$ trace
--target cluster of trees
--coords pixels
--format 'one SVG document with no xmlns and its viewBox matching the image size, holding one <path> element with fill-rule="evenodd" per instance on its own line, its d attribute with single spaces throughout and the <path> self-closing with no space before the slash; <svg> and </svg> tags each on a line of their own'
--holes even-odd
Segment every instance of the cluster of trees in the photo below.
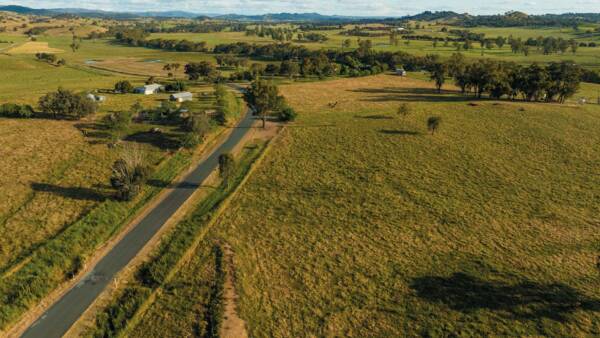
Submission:
<svg viewBox="0 0 600 338">
<path fill-rule="evenodd" d="M 41 110 L 46 113 L 51 114 L 54 118 L 63 117 L 74 118 L 79 119 L 89 115 L 95 113 L 97 109 L 97 105 L 95 101 L 90 99 L 83 94 L 78 94 L 60 87 L 56 92 L 52 92 L 45 95 L 40 98 L 38 104 Z"/>
<path fill-rule="evenodd" d="M 282 42 L 287 41 L 292 41 L 296 29 L 289 27 L 272 27 L 259 25 L 254 28 L 246 28 L 246 36 L 254 36 L 263 37 L 270 36 L 273 40 Z"/>
<path fill-rule="evenodd" d="M 523 39 L 510 36 L 508 39 L 508 43 L 510 46 L 513 53 L 523 53 L 528 56 L 529 52 L 529 47 L 535 47 L 537 51 L 542 51 L 546 55 L 554 53 L 564 53 L 569 50 L 575 54 L 580 44 L 575 39 L 566 40 L 561 38 L 547 37 L 530 38 L 524 41 Z"/>
<path fill-rule="evenodd" d="M 66 65 L 66 60 L 61 58 L 61 59 L 57 58 L 55 54 L 47 53 L 42 53 L 44 52 L 40 53 L 36 53 L 35 55 L 37 60 L 43 61 L 53 65 L 60 66 Z"/>
<path fill-rule="evenodd" d="M 600 22 L 600 15 L 595 13 L 583 14 L 577 14 L 571 13 L 556 15 L 557 14 L 534 15 L 530 15 L 520 12 L 514 11 L 499 15 L 462 16 L 459 20 L 455 20 L 455 24 L 467 27 L 487 26 L 494 27 L 511 27 L 534 26 L 550 26 L 575 27 L 584 22 Z"/>
<path fill-rule="evenodd" d="M 186 40 L 156 39 L 146 40 L 150 33 L 138 28 L 136 29 L 126 29 L 115 32 L 115 38 L 118 42 L 132 46 L 138 46 L 156 49 L 171 50 L 185 52 L 204 52 L 208 51 L 206 42 L 194 42 Z"/>
<path fill-rule="evenodd" d="M 223 22 L 202 22 L 194 21 L 196 22 L 185 23 L 181 23 L 171 26 L 166 27 L 157 23 L 149 23 L 139 26 L 140 28 L 149 33 L 182 33 L 186 32 L 193 33 L 209 33 L 222 32 L 226 30 L 234 32 L 241 32 L 245 30 L 248 25 L 243 23 Z"/>
<path fill-rule="evenodd" d="M 330 39 L 326 36 L 328 35 L 317 33 L 311 32 L 309 33 L 299 33 L 298 35 L 298 39 L 299 41 L 318 42 L 324 42 Z"/>
<path fill-rule="evenodd" d="M 467 62 L 462 54 L 454 54 L 447 62 L 433 61 L 427 67 L 431 77 L 439 91 L 445 82 L 446 75 L 452 76 L 456 84 L 463 93 L 473 92 L 479 97 L 485 94 L 497 99 L 504 97 L 515 99 L 520 96 L 527 101 L 553 101 L 562 102 L 576 93 L 581 81 L 581 69 L 578 65 L 567 61 L 550 63 L 546 66 L 535 63 L 528 66 L 523 66 L 510 62 L 504 62 L 487 59 Z"/>
<path fill-rule="evenodd" d="M 218 55 L 215 57 L 218 65 L 222 67 L 235 67 L 236 69 L 240 67 L 246 67 L 248 63 L 248 59 L 244 58 L 239 58 L 232 55 Z"/>
<path fill-rule="evenodd" d="M 237 43 L 225 44 L 220 44 L 214 47 L 213 52 L 217 54 L 233 54 L 242 55 L 248 57 L 252 57 L 265 59 L 278 60 L 298 59 L 298 58 L 309 55 L 311 52 L 305 46 L 294 45 L 290 43 L 278 44 L 268 44 L 264 45 L 252 44 L 245 42 L 235 42 Z"/>
<path fill-rule="evenodd" d="M 368 27 L 355 26 L 357 27 L 347 30 L 341 32 L 340 35 L 354 36 L 363 37 L 380 37 L 388 35 L 388 32 L 382 31 L 375 31 L 367 29 Z"/>
<path fill-rule="evenodd" d="M 203 61 L 199 62 L 195 62 L 189 63 L 185 65 L 184 70 L 185 74 L 188 75 L 189 79 L 195 81 L 201 78 L 206 78 L 209 82 L 213 80 L 220 76 L 220 72 L 217 70 L 215 65 L 207 61 Z"/>
</svg>

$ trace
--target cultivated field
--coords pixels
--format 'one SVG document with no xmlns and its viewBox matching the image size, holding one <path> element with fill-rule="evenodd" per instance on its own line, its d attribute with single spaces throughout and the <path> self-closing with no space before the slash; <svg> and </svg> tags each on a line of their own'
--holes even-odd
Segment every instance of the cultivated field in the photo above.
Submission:
<svg viewBox="0 0 600 338">
<path fill-rule="evenodd" d="M 282 91 L 301 114 L 298 123 L 290 126 L 225 215 L 218 235 L 234 248 L 240 312 L 253 336 L 386 336 L 503 335 L 594 336 L 600 334 L 600 281 L 595 265 L 598 248 L 600 176 L 594 173 L 600 162 L 599 142 L 600 110 L 597 106 L 566 106 L 500 101 L 478 101 L 472 106 L 469 99 L 452 93 L 434 94 L 429 83 L 386 76 L 286 86 Z M 442 116 L 442 125 L 435 135 L 428 134 L 424 122 L 431 115 Z M 399 103 L 409 103 L 413 113 L 404 119 L 394 115 Z M 333 109 L 327 105 L 338 100 L 340 105 Z"/>
</svg>

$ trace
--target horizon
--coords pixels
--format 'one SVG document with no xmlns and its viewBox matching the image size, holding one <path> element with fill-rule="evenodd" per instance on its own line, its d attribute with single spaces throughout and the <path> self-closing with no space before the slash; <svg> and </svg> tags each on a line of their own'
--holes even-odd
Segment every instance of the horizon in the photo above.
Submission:
<svg viewBox="0 0 600 338">
<path fill-rule="evenodd" d="M 343 1 L 339 0 L 325 2 L 320 0 L 308 0 L 302 3 L 294 2 L 290 0 L 278 1 L 252 0 L 224 0 L 220 1 L 210 0 L 201 1 L 195 0 L 174 1 L 166 0 L 159 0 L 151 4 L 138 0 L 92 0 L 75 7 L 71 1 L 57 0 L 37 1 L 33 0 L 17 1 L 8 1 L 0 0 L 1 6 L 14 5 L 40 9 L 76 9 L 97 10 L 113 12 L 154 12 L 183 11 L 198 14 L 224 15 L 229 14 L 252 15 L 260 15 L 274 13 L 317 13 L 323 15 L 332 15 L 366 17 L 397 17 L 416 14 L 426 11 L 450 11 L 480 15 L 501 14 L 510 11 L 520 11 L 529 14 L 551 14 L 600 12 L 600 2 L 593 0 L 576 0 L 568 4 L 561 0 L 545 0 L 542 5 L 534 1 L 496 0 L 488 2 L 483 6 L 480 1 L 470 0 L 464 0 L 446 1 L 436 0 L 426 5 L 416 0 L 407 0 L 400 4 L 393 0 L 383 0 L 367 2 L 356 0 Z"/>
</svg>

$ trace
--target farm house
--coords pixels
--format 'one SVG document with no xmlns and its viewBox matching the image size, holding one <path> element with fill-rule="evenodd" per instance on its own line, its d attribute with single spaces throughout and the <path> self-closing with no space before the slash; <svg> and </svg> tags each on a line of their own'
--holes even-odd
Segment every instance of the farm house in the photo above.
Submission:
<svg viewBox="0 0 600 338">
<path fill-rule="evenodd" d="M 179 93 L 175 93 L 170 96 L 170 100 L 179 102 L 190 101 L 193 99 L 193 94 L 189 92 L 181 92 Z"/>
<path fill-rule="evenodd" d="M 150 84 L 140 87 L 134 88 L 134 92 L 140 94 L 149 95 L 158 93 L 162 88 L 163 87 L 159 84 Z"/>
</svg>

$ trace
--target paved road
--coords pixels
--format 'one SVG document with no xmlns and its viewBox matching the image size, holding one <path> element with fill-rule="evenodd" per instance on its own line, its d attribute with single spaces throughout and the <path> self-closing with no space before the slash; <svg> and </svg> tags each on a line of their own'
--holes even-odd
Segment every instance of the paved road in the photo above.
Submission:
<svg viewBox="0 0 600 338">
<path fill-rule="evenodd" d="M 81 281 L 54 304 L 35 322 L 25 331 L 22 337 L 27 338 L 47 338 L 62 337 L 75 322 L 113 279 L 115 275 L 127 265 L 175 212 L 194 192 L 218 165 L 218 156 L 224 152 L 229 152 L 241 141 L 245 134 L 249 131 L 253 121 L 249 111 L 224 143 L 214 150 L 208 158 L 201 163 L 161 202 L 152 210 L 112 249 L 97 264 Z"/>
</svg>

